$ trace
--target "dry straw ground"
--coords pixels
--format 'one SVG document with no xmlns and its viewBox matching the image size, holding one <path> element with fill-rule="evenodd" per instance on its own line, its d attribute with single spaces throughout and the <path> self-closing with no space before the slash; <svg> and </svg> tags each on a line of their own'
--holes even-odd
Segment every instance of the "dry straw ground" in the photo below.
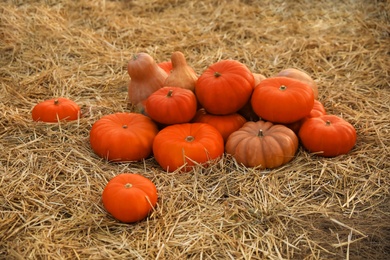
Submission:
<svg viewBox="0 0 390 260">
<path fill-rule="evenodd" d="M 344 0 L 340 1 L 284 0 L 187 0 L 58 0 L 0 0 L 0 259 L 390 259 L 389 136 L 390 92 L 389 82 L 390 4 L 385 0 Z M 251 70 L 271 77 L 283 68 L 294 67 L 307 71 L 318 82 L 321 100 L 330 114 L 342 116 L 357 128 L 358 142 L 350 154 L 330 159 L 319 158 L 300 149 L 293 161 L 278 169 L 261 171 L 237 166 L 230 158 L 224 158 L 208 169 L 199 168 L 187 174 L 165 174 L 152 158 L 136 163 L 113 164 L 101 160 L 91 151 L 88 140 L 91 125 L 103 115 L 129 110 L 126 99 L 127 63 L 132 54 L 143 51 L 149 53 L 158 61 L 166 61 L 174 50 L 180 50 L 199 74 L 209 65 L 221 59 L 236 59 L 246 64 Z M 121 172 L 138 172 L 149 178 L 156 184 L 159 194 L 158 206 L 147 220 L 135 224 L 120 224 L 106 213 L 101 202 L 101 193 L 108 180 Z M 36 103 L 57 96 L 69 97 L 82 106 L 83 116 L 78 122 L 50 124 L 32 122 L 30 112 Z"/>
</svg>

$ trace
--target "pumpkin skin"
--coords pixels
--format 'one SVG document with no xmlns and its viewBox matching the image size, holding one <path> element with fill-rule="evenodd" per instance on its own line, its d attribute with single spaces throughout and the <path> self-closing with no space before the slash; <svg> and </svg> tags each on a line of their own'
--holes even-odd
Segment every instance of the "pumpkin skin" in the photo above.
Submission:
<svg viewBox="0 0 390 260">
<path fill-rule="evenodd" d="M 356 143 L 357 136 L 355 128 L 347 121 L 335 115 L 321 115 L 323 116 L 308 118 L 302 125 L 299 131 L 299 136 L 302 144 L 308 151 L 324 157 L 334 157 L 339 155 L 346 154 L 353 148 Z"/>
<path fill-rule="evenodd" d="M 224 142 L 220 133 L 211 125 L 204 123 L 186 123 L 168 126 L 160 131 L 155 138 L 153 145 L 153 152 L 156 160 L 165 171 L 172 172 L 180 168 L 180 172 L 188 172 L 197 164 L 206 164 L 208 161 L 216 159 L 222 156 L 224 151 Z"/>
<path fill-rule="evenodd" d="M 183 53 L 178 51 L 172 53 L 171 58 L 172 69 L 169 74 L 164 83 L 165 86 L 174 86 L 179 87 L 193 91 L 194 91 L 196 82 L 198 77 L 194 69 L 187 64 L 186 59 Z"/>
<path fill-rule="evenodd" d="M 99 156 L 109 161 L 118 162 L 138 161 L 150 156 L 152 149 L 153 141 L 158 131 L 156 124 L 148 117 L 137 113 L 117 113 L 104 116 L 94 123 L 90 131 L 90 145 L 94 152 Z"/>
<path fill-rule="evenodd" d="M 316 100 L 314 101 L 314 105 L 308 116 L 307 116 L 300 120 L 289 124 L 286 124 L 287 127 L 291 129 L 298 135 L 300 127 L 304 122 L 306 120 L 309 118 L 321 116 L 326 114 L 326 111 L 323 105 L 320 101 Z"/>
<path fill-rule="evenodd" d="M 314 106 L 314 95 L 312 89 L 306 84 L 294 79 L 285 77 L 274 77 L 262 80 L 256 87 L 253 92 L 251 99 L 251 104 L 254 111 L 260 118 L 275 123 L 281 123 L 283 124 L 292 123 L 301 119 L 308 115 Z"/>
<path fill-rule="evenodd" d="M 147 217 L 150 212 L 157 204 L 158 196 L 156 187 L 152 181 L 142 175 L 129 173 L 122 173 L 111 179 L 106 185 L 102 194 L 102 201 L 105 209 L 116 219 L 125 223 L 131 223 L 139 221 Z"/>
<path fill-rule="evenodd" d="M 164 70 L 168 75 L 171 73 L 173 66 L 172 67 L 172 62 L 170 61 L 164 61 L 166 62 L 162 62 L 158 63 L 158 66 Z"/>
<path fill-rule="evenodd" d="M 305 83 L 311 87 L 313 91 L 314 97 L 316 99 L 318 99 L 318 87 L 316 83 L 312 78 L 310 75 L 303 71 L 295 68 L 288 68 L 279 72 L 276 76 L 277 77 L 287 77 L 291 78 L 296 79 Z"/>
<path fill-rule="evenodd" d="M 131 78 L 128 85 L 128 97 L 129 101 L 132 105 L 142 107 L 143 106 L 142 102 L 147 98 L 154 92 L 162 87 L 163 87 L 164 82 L 168 75 L 162 68 L 158 66 L 154 59 L 147 53 L 138 53 L 132 57 L 132 58 L 128 63 L 127 69 L 130 77 Z"/>
<path fill-rule="evenodd" d="M 225 115 L 237 112 L 240 109 L 248 102 L 253 91 L 255 81 L 253 75 L 245 65 L 235 60 L 222 60 L 213 64 L 206 69 L 198 79 L 196 83 L 195 90 L 196 95 L 201 106 L 206 109 L 207 112 L 218 115 Z"/>
<path fill-rule="evenodd" d="M 32 119 L 35 121 L 40 121 L 50 123 L 54 123 L 63 120 L 70 121 L 77 120 L 81 115 L 81 111 L 79 106 L 73 101 L 66 98 L 58 97 L 60 98 L 55 98 L 43 101 L 34 106 L 32 110 Z"/>
<path fill-rule="evenodd" d="M 158 90 L 148 97 L 145 103 L 145 111 L 147 115 L 159 123 L 167 125 L 182 123 L 186 123 L 190 121 L 195 116 L 197 109 L 197 101 L 194 93 L 190 90 L 178 87 L 166 86 Z"/>
<path fill-rule="evenodd" d="M 225 148 L 226 153 L 232 155 L 237 162 L 247 167 L 259 167 L 260 169 L 269 168 L 275 168 L 285 164 L 292 160 L 298 148 L 299 143 L 297 137 L 293 131 L 285 126 L 281 125 L 275 125 L 270 122 L 258 121 L 256 122 L 248 122 L 244 124 L 242 128 L 230 135 L 226 143 Z"/>
<path fill-rule="evenodd" d="M 226 115 L 216 115 L 210 114 L 203 108 L 198 110 L 195 116 L 192 121 L 193 122 L 201 123 L 205 123 L 209 124 L 217 129 L 221 134 L 225 143 L 230 134 L 242 127 L 246 120 L 244 117 L 237 113 Z"/>
</svg>

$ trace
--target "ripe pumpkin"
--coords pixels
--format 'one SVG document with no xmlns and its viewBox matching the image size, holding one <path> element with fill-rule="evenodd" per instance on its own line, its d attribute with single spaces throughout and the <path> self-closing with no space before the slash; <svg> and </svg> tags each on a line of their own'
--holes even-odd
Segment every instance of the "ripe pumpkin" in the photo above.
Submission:
<svg viewBox="0 0 390 260">
<path fill-rule="evenodd" d="M 197 101 L 194 93 L 190 90 L 178 87 L 166 86 L 158 90 L 148 97 L 145 103 L 145 112 L 154 120 L 162 124 L 168 125 L 182 123 L 186 123 L 190 121 L 195 115 L 197 110 Z"/>
<path fill-rule="evenodd" d="M 295 79 L 284 77 L 275 77 L 262 80 L 256 87 L 253 92 L 251 99 L 251 104 L 254 111 L 260 118 L 275 123 L 281 123 L 285 124 L 297 121 L 308 115 L 314 106 L 314 95 L 312 89 L 306 84 Z"/>
<path fill-rule="evenodd" d="M 316 99 L 318 99 L 318 87 L 316 83 L 310 75 L 303 71 L 295 68 L 288 68 L 279 72 L 276 76 L 277 77 L 287 77 L 296 79 L 305 83 L 311 87 L 313 91 L 314 97 Z"/>
<path fill-rule="evenodd" d="M 168 126 L 160 131 L 155 138 L 153 145 L 153 151 L 155 159 L 163 169 L 169 172 L 172 172 L 180 168 L 181 171 L 188 172 L 197 164 L 205 164 L 209 161 L 218 158 L 223 155 L 224 149 L 224 142 L 220 133 L 211 125 L 203 123 L 187 123 L 183 124 L 177 124 Z"/>
<path fill-rule="evenodd" d="M 138 53 L 132 57 L 132 58 L 128 63 L 127 69 L 130 77 L 131 78 L 128 87 L 128 96 L 129 102 L 135 106 L 139 106 L 142 107 L 142 102 L 154 92 L 162 87 L 168 75 L 162 68 L 158 66 L 154 59 L 149 54 L 145 53 Z"/>
<path fill-rule="evenodd" d="M 225 143 L 230 134 L 242 127 L 246 120 L 244 117 L 237 113 L 233 113 L 228 115 L 214 115 L 209 113 L 203 108 L 198 110 L 195 116 L 192 121 L 193 122 L 202 123 L 206 123 L 211 125 L 217 129 L 221 134 Z"/>
<path fill-rule="evenodd" d="M 353 148 L 356 142 L 357 136 L 355 128 L 347 121 L 335 115 L 321 115 L 323 116 L 308 118 L 302 125 L 299 131 L 299 136 L 304 147 L 309 151 L 318 155 L 326 157 L 334 157 L 339 155 L 346 154 Z"/>
<path fill-rule="evenodd" d="M 114 113 L 116 114 L 105 115 L 93 124 L 90 133 L 90 143 L 93 150 L 97 155 L 109 161 L 115 162 L 138 161 L 147 157 L 151 154 L 153 141 L 158 131 L 156 124 L 148 117 L 137 113 Z"/>
<path fill-rule="evenodd" d="M 171 58 L 172 69 L 169 74 L 164 83 L 165 86 L 174 86 L 179 87 L 193 91 L 195 90 L 195 85 L 198 77 L 194 69 L 187 64 L 186 59 L 183 53 L 178 51 L 172 53 Z"/>
<path fill-rule="evenodd" d="M 320 101 L 316 100 L 314 101 L 314 105 L 308 116 L 304 117 L 304 118 L 295 122 L 288 124 L 286 124 L 286 126 L 294 131 L 294 133 L 298 134 L 301 126 L 304 122 L 306 120 L 309 118 L 321 116 L 326 114 L 326 111 L 323 105 Z"/>
<path fill-rule="evenodd" d="M 173 66 L 172 67 L 172 62 L 170 61 L 164 61 L 166 62 L 162 62 L 158 63 L 158 66 L 164 70 L 168 75 L 171 73 Z"/>
<path fill-rule="evenodd" d="M 292 160 L 298 148 L 298 139 L 294 132 L 285 126 L 281 125 L 275 125 L 270 122 L 258 121 L 256 122 L 248 122 L 244 124 L 242 128 L 230 135 L 227 141 L 225 148 L 226 153 L 232 155 L 237 162 L 247 167 L 274 168 L 281 166 Z"/>
<path fill-rule="evenodd" d="M 39 121 L 51 123 L 57 122 L 61 120 L 65 120 L 69 121 L 76 120 L 81 116 L 81 111 L 79 106 L 73 101 L 66 98 L 58 97 L 60 98 L 55 98 L 43 101 L 34 106 L 32 110 L 32 119 L 35 121 Z"/>
<path fill-rule="evenodd" d="M 240 109 L 248 102 L 252 93 L 255 84 L 254 77 L 250 70 L 243 64 L 238 61 L 232 60 L 222 60 L 215 63 L 208 67 L 197 80 L 195 88 L 195 92 L 199 102 L 203 108 L 205 108 L 207 112 L 218 115 L 225 115 L 237 112 Z"/>
<path fill-rule="evenodd" d="M 129 173 L 122 173 L 111 179 L 106 185 L 102 194 L 102 200 L 104 208 L 116 219 L 122 222 L 129 223 L 140 221 L 146 217 L 157 204 L 158 196 L 156 187 L 152 181 L 142 175 Z"/>
</svg>

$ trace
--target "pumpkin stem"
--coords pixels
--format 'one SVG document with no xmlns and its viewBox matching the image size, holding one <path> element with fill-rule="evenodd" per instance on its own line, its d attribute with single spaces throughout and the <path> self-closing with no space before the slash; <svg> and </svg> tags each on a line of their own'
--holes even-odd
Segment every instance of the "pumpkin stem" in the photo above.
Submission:
<svg viewBox="0 0 390 260">
<path fill-rule="evenodd" d="M 326 126 L 330 126 L 331 124 L 331 123 L 328 119 L 325 124 Z"/>
<path fill-rule="evenodd" d="M 192 136 L 187 136 L 185 139 L 185 141 L 190 142 L 194 141 L 196 139 Z"/>
<path fill-rule="evenodd" d="M 123 130 L 124 129 L 127 129 L 129 127 L 126 125 L 122 125 Z"/>
<path fill-rule="evenodd" d="M 173 91 L 174 90 L 170 89 L 167 94 L 166 96 L 168 97 L 172 97 L 173 95 Z"/>
<path fill-rule="evenodd" d="M 131 183 L 127 183 L 123 186 L 127 189 L 128 189 L 132 187 L 133 185 Z"/>
<path fill-rule="evenodd" d="M 279 88 L 279 90 L 284 91 L 287 89 L 287 86 L 283 85 L 282 84 Z"/>
<path fill-rule="evenodd" d="M 59 100 L 57 99 L 54 100 L 54 105 L 59 105 Z"/>
<path fill-rule="evenodd" d="M 215 71 L 214 76 L 217 78 L 221 76 L 221 73 L 217 72 L 216 73 Z"/>
<path fill-rule="evenodd" d="M 262 129 L 259 129 L 258 135 L 256 136 L 260 137 L 264 137 L 264 134 Z"/>
</svg>

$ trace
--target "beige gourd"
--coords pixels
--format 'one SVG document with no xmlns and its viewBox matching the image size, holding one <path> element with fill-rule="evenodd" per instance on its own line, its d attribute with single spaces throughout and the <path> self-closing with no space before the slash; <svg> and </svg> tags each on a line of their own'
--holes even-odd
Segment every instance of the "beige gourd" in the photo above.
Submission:
<svg viewBox="0 0 390 260">
<path fill-rule="evenodd" d="M 172 69 L 170 73 L 166 79 L 164 83 L 165 86 L 172 86 L 184 88 L 193 91 L 195 90 L 195 85 L 198 77 L 194 69 L 187 64 L 186 59 L 183 53 L 178 51 L 172 53 L 171 58 L 172 65 Z"/>
<path fill-rule="evenodd" d="M 162 87 L 168 75 L 163 69 L 159 67 L 153 58 L 149 54 L 145 53 L 139 53 L 134 55 L 128 63 L 127 69 L 130 77 L 130 81 L 128 85 L 128 99 L 131 104 L 135 106 L 142 106 L 142 102 L 148 98 L 154 92 Z"/>
</svg>

